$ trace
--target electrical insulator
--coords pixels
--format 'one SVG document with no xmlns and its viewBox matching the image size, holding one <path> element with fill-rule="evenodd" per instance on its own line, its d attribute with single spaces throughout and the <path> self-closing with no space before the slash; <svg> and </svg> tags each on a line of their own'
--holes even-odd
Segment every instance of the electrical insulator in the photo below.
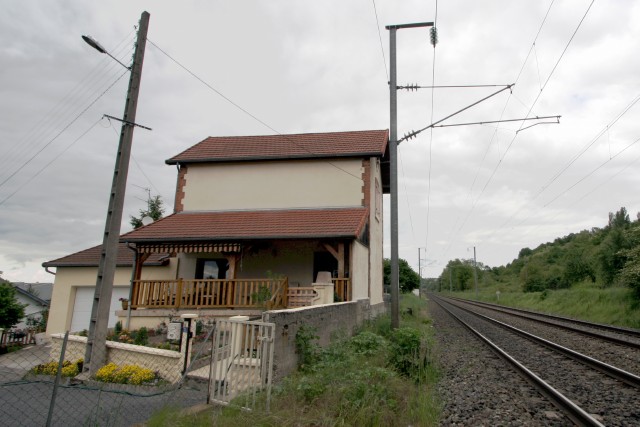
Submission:
<svg viewBox="0 0 640 427">
<path fill-rule="evenodd" d="M 431 44 L 435 47 L 438 42 L 438 38 L 437 29 L 434 25 L 430 30 L 430 38 Z"/>
</svg>

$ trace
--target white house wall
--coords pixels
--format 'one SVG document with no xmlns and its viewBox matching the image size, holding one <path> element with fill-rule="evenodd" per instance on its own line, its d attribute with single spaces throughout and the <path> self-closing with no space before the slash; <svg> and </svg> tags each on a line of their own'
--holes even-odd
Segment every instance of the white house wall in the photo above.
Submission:
<svg viewBox="0 0 640 427">
<path fill-rule="evenodd" d="M 95 287 L 97 276 L 97 267 L 57 267 L 52 294 L 50 313 L 47 325 L 47 334 L 58 333 L 64 333 L 71 325 L 76 292 L 79 287 Z M 171 279 L 175 278 L 176 261 L 172 259 L 168 266 L 148 267 L 143 267 L 141 279 Z M 114 278 L 114 287 L 130 286 L 132 267 L 117 267 Z"/>
<path fill-rule="evenodd" d="M 362 159 L 335 159 L 330 161 L 279 161 L 200 165 L 189 164 L 185 177 L 184 197 L 182 203 L 184 211 L 299 208 L 358 206 L 362 204 Z"/>
<path fill-rule="evenodd" d="M 356 241 L 355 240 L 351 246 L 352 259 L 351 266 L 352 296 L 353 300 L 364 299 L 369 298 L 369 256 L 369 248 Z"/>
<path fill-rule="evenodd" d="M 369 227 L 370 229 L 370 243 L 369 247 L 370 267 L 369 276 L 370 296 L 370 304 L 375 305 L 383 302 L 383 224 L 382 191 L 382 183 L 380 161 L 376 158 L 371 158 L 370 163 L 370 197 L 371 203 Z"/>
</svg>

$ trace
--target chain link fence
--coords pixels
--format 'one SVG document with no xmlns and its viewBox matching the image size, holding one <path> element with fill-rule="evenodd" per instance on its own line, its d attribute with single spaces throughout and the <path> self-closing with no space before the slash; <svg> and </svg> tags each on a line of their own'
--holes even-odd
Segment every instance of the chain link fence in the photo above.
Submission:
<svg viewBox="0 0 640 427">
<path fill-rule="evenodd" d="M 144 423 L 157 411 L 167 406 L 185 408 L 207 402 L 214 321 L 205 318 L 192 321 L 188 319 L 175 319 L 163 328 L 130 332 L 118 328 L 109 335 L 105 349 L 105 365 L 91 376 L 84 365 L 86 337 L 66 334 L 55 334 L 45 342 L 36 345 L 33 339 L 26 343 L 3 344 L 0 348 L 4 354 L 0 354 L 0 426 L 128 426 Z M 179 339 L 167 340 L 167 336 Z"/>
</svg>

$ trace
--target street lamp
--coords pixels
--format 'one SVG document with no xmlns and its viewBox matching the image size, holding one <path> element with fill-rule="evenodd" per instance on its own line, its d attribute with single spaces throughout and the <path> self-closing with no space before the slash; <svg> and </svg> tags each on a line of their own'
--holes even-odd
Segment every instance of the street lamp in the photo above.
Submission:
<svg viewBox="0 0 640 427">
<path fill-rule="evenodd" d="M 98 42 L 87 36 L 82 36 L 83 40 L 100 52 L 108 55 L 126 68 L 131 71 L 120 136 L 109 200 L 95 290 L 91 314 L 87 344 L 84 360 L 91 376 L 95 375 L 98 369 L 106 363 L 106 340 L 117 257 L 118 253 L 119 239 L 128 170 L 141 76 L 150 13 L 143 11 L 140 21 L 135 52 L 132 66 L 128 67 L 108 53 Z"/>
<path fill-rule="evenodd" d="M 120 64 L 127 69 L 131 71 L 132 66 L 128 66 L 123 63 L 115 57 L 108 52 L 100 43 L 95 40 L 90 36 L 82 35 L 82 39 L 88 44 L 95 49 L 101 53 L 105 54 L 109 56 Z"/>
</svg>

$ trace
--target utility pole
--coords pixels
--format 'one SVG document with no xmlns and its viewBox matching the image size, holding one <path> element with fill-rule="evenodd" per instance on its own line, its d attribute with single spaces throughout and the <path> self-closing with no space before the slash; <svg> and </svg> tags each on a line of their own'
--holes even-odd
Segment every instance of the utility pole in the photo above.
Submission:
<svg viewBox="0 0 640 427">
<path fill-rule="evenodd" d="M 450 294 L 452 291 L 452 269 L 450 266 L 449 270 L 450 282 Z"/>
<path fill-rule="evenodd" d="M 474 277 L 475 287 L 475 291 L 476 301 L 478 298 L 478 284 L 477 271 L 476 252 L 476 248 L 474 245 L 473 249 L 474 253 Z"/>
<path fill-rule="evenodd" d="M 391 236 L 390 284 L 391 288 L 391 327 L 396 330 L 399 326 L 399 271 L 398 248 L 398 194 L 397 161 L 397 87 L 396 60 L 396 33 L 398 29 L 433 26 L 432 22 L 419 23 L 396 25 L 390 25 L 385 27 L 390 33 L 390 80 L 389 84 L 390 92 L 390 125 L 389 146 L 390 168 L 390 210 L 391 228 L 390 232 Z"/>
<path fill-rule="evenodd" d="M 135 123 L 137 104 L 150 15 L 146 11 L 141 14 L 135 52 L 130 77 L 112 183 L 109 197 L 109 201 L 95 291 L 91 315 L 87 345 L 85 353 L 85 366 L 88 366 L 91 377 L 106 363 L 106 339 L 119 242 L 120 231 L 133 134 Z"/>
<path fill-rule="evenodd" d="M 420 279 L 422 279 L 421 264 L 421 249 L 419 246 L 418 251 L 418 257 L 419 271 L 419 275 Z"/>
</svg>

